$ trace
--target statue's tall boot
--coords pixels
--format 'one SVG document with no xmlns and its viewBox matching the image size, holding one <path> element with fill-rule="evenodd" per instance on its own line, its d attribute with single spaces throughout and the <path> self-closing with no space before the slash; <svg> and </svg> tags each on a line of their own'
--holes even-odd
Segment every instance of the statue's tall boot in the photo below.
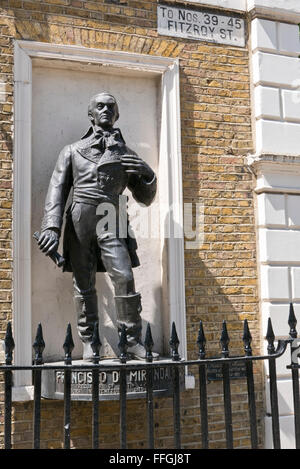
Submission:
<svg viewBox="0 0 300 469">
<path fill-rule="evenodd" d="M 141 302 L 141 297 L 139 293 L 129 295 L 115 296 L 117 322 L 119 334 L 121 333 L 122 325 L 126 325 L 128 347 L 127 352 L 130 357 L 135 359 L 144 360 L 146 357 L 146 350 L 142 343 L 141 336 L 142 328 L 141 313 L 142 309 Z M 158 359 L 159 354 L 152 351 L 153 359 Z"/>
<path fill-rule="evenodd" d="M 98 321 L 98 307 L 97 296 L 96 294 L 88 295 L 81 295 L 75 294 L 74 299 L 75 307 L 77 315 L 77 325 L 79 336 L 83 344 L 83 360 L 91 361 L 93 357 L 93 351 L 91 345 L 95 323 Z"/>
</svg>

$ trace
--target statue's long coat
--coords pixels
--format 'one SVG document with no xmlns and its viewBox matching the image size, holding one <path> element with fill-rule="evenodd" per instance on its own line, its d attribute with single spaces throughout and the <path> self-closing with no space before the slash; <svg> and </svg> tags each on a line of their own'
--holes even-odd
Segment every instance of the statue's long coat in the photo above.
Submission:
<svg viewBox="0 0 300 469">
<path fill-rule="evenodd" d="M 119 129 L 115 129 L 110 133 L 101 133 L 95 134 L 91 127 L 86 135 L 79 141 L 65 147 L 60 154 L 51 178 L 46 198 L 44 216 L 41 231 L 53 228 L 61 230 L 66 203 L 71 189 L 73 188 L 72 202 L 77 202 L 98 205 L 103 196 L 107 196 L 109 201 L 117 203 L 119 195 L 128 187 L 136 201 L 147 206 L 151 204 L 155 196 L 157 183 L 155 175 L 152 181 L 147 181 L 141 176 L 126 173 L 120 163 L 120 154 L 136 154 L 126 146 Z M 68 214 L 68 209 L 64 234 L 64 245 L 65 271 L 72 271 L 68 247 L 74 233 L 72 218 Z M 138 266 L 139 262 L 136 252 L 137 246 L 134 238 L 126 237 L 127 245 L 133 268 Z M 97 247 L 97 271 L 105 271 L 101 258 L 99 247 Z M 112 160 L 107 162 L 107 156 Z"/>
</svg>

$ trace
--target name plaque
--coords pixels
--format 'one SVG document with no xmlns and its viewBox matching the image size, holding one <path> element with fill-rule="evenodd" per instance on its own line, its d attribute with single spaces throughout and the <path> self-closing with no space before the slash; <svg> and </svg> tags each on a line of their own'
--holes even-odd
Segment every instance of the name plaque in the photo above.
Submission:
<svg viewBox="0 0 300 469">
<path fill-rule="evenodd" d="M 174 7 L 159 4 L 157 8 L 157 24 L 158 34 L 217 43 L 242 47 L 245 47 L 245 21 L 241 16 L 233 14 L 229 16 L 220 14 L 206 10 L 193 10 L 184 8 Z"/>
<path fill-rule="evenodd" d="M 92 369 L 71 370 L 71 400 L 77 400 L 88 401 L 92 400 Z M 64 369 L 59 370 L 44 370 L 42 376 L 42 397 L 52 399 L 64 399 Z M 113 369 L 111 370 L 99 371 L 99 400 L 114 400 L 119 399 L 120 387 L 120 372 Z M 173 391 L 173 382 L 172 367 L 161 364 L 154 368 L 153 373 L 153 394 L 157 397 L 161 396 L 166 397 L 172 395 Z M 127 386 L 127 399 L 133 399 L 146 397 L 147 388 L 146 385 L 146 369 L 141 368 L 137 369 L 127 370 L 126 378 Z M 183 388 L 184 384 L 184 368 L 180 366 L 180 387 Z"/>
<path fill-rule="evenodd" d="M 233 362 L 229 364 L 229 372 L 230 380 L 237 379 L 241 379 L 246 377 L 247 376 L 245 363 L 241 362 Z M 213 363 L 211 364 L 207 364 L 207 380 L 210 381 L 215 381 L 222 380 L 223 378 L 222 368 L 222 364 L 217 363 Z"/>
</svg>

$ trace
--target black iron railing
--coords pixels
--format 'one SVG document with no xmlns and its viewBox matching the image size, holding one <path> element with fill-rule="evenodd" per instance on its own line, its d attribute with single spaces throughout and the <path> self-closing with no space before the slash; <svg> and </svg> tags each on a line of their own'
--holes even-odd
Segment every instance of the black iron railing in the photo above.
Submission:
<svg viewBox="0 0 300 469">
<path fill-rule="evenodd" d="M 296 326 L 297 321 L 291 303 L 288 323 L 290 327 L 289 338 L 278 340 L 275 348 L 275 337 L 270 318 L 266 335 L 268 355 L 253 356 L 251 345 L 252 339 L 246 319 L 243 334 L 244 356 L 229 356 L 229 337 L 225 320 L 223 324 L 220 341 L 221 347 L 221 356 L 217 358 L 206 358 L 206 340 L 201 320 L 197 340 L 198 360 L 182 360 L 178 352 L 179 342 L 174 322 L 172 326 L 170 342 L 171 356 L 169 360 L 153 361 L 152 354 L 153 341 L 149 323 L 145 337 L 146 358 L 144 362 L 132 364 L 127 355 L 126 327 L 122 329 L 119 345 L 119 363 L 113 364 L 113 370 L 119 372 L 120 428 L 120 449 L 127 448 L 127 387 L 126 376 L 129 370 L 146 370 L 146 395 L 145 404 L 147 419 L 147 442 L 150 449 L 154 449 L 154 401 L 153 378 L 156 369 L 162 365 L 171 369 L 172 380 L 174 448 L 181 449 L 181 439 L 180 396 L 181 392 L 180 373 L 184 367 L 194 366 L 198 367 L 200 420 L 201 432 L 201 447 L 205 449 L 209 448 L 209 432 L 207 384 L 208 368 L 214 365 L 221 367 L 221 378 L 223 382 L 223 392 L 226 444 L 227 449 L 234 448 L 232 424 L 231 377 L 230 373 L 233 365 L 244 364 L 248 395 L 249 421 L 252 448 L 258 448 L 258 436 L 253 363 L 257 361 L 268 361 L 273 441 L 274 449 L 280 449 L 280 433 L 276 370 L 276 360 L 285 353 L 287 346 L 291 345 L 291 363 L 287 368 L 291 369 L 294 395 L 295 440 L 296 448 L 300 448 L 300 417 L 298 353 L 300 349 L 298 345 Z M 0 369 L 4 374 L 4 394 L 5 404 L 4 427 L 4 447 L 9 450 L 12 446 L 12 428 L 11 424 L 12 400 L 12 373 L 17 370 L 32 370 L 34 391 L 33 426 L 33 449 L 40 449 L 41 421 L 41 391 L 42 373 L 48 370 L 62 370 L 64 377 L 64 448 L 70 448 L 72 414 L 71 409 L 71 373 L 75 370 L 89 370 L 92 375 L 92 448 L 99 449 L 99 372 L 111 371 L 112 366 L 108 366 L 100 358 L 101 341 L 99 337 L 98 324 L 96 324 L 92 341 L 93 361 L 89 364 L 72 364 L 72 351 L 74 347 L 70 323 L 68 326 L 65 341 L 63 346 L 65 354 L 63 365 L 43 364 L 43 351 L 45 347 L 41 325 L 39 323 L 34 344 L 34 360 L 31 366 L 12 365 L 14 345 L 11 323 L 8 323 L 5 339 L 5 363 Z"/>
</svg>

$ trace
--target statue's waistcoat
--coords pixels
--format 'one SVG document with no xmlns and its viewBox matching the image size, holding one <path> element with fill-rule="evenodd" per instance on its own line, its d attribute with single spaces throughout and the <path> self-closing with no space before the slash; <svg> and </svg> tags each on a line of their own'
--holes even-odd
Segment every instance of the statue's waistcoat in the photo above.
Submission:
<svg viewBox="0 0 300 469">
<path fill-rule="evenodd" d="M 77 219 L 72 220 L 72 207 L 77 203 L 87 204 L 95 206 L 95 221 L 96 219 L 96 208 L 102 202 L 111 202 L 117 209 L 119 205 L 119 197 L 127 186 L 136 201 L 147 206 L 151 204 L 155 196 L 157 184 L 155 174 L 151 181 L 145 180 L 142 176 L 134 174 L 128 174 L 121 163 L 122 155 L 127 154 L 137 155 L 127 147 L 119 129 L 115 129 L 111 132 L 95 133 L 91 127 L 86 135 L 79 141 L 65 147 L 60 154 L 50 182 L 46 199 L 44 215 L 41 231 L 55 228 L 60 230 L 63 223 L 63 215 L 69 192 L 73 188 L 72 204 L 67 211 L 67 217 L 64 235 L 64 256 L 66 260 L 65 271 L 72 271 L 68 245 L 76 238 L 75 228 L 85 222 L 83 215 Z M 127 236 L 126 241 L 133 268 L 139 265 L 139 261 L 136 252 L 137 247 L 135 239 Z M 103 272 L 100 255 L 98 255 L 98 270 Z M 82 213 L 86 212 L 83 208 Z"/>
<path fill-rule="evenodd" d="M 118 196 L 123 192 L 127 185 L 128 180 L 128 176 L 121 163 L 121 156 L 129 152 L 126 146 L 122 139 L 107 139 L 105 151 L 102 152 L 100 146 L 95 143 L 95 138 L 90 138 L 80 141 L 72 145 L 73 188 L 74 188 L 73 201 L 86 201 L 95 204 L 100 203 L 102 199 L 109 200 L 115 204 L 118 200 Z"/>
</svg>

